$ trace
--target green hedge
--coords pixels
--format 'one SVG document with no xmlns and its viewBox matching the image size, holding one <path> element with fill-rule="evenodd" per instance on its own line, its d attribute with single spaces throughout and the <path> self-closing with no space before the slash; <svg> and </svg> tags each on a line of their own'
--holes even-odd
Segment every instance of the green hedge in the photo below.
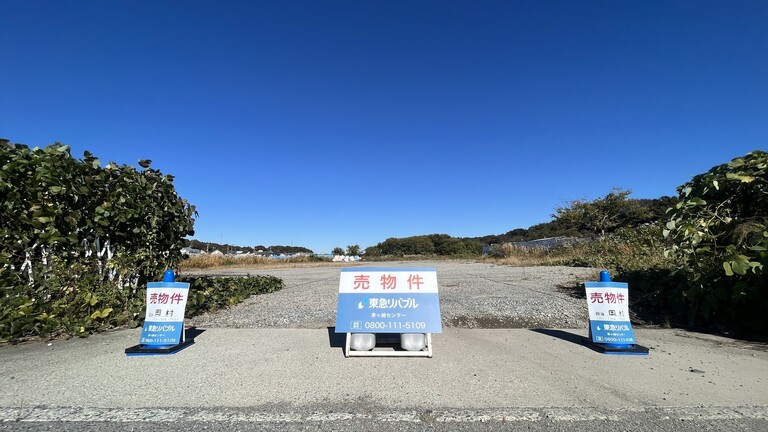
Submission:
<svg viewBox="0 0 768 432">
<path fill-rule="evenodd" d="M 64 333 L 81 335 L 118 325 L 136 324 L 143 307 L 143 288 L 147 282 L 159 279 L 165 269 L 176 267 L 180 261 L 185 236 L 193 234 L 195 208 L 178 196 L 173 185 L 173 177 L 152 169 L 148 160 L 138 161 L 140 168 L 110 163 L 104 164 L 87 151 L 82 160 L 72 157 L 69 146 L 57 143 L 41 149 L 0 140 L 0 341 L 35 335 L 54 335 Z"/>
<path fill-rule="evenodd" d="M 47 288 L 39 291 L 42 298 L 33 298 L 29 296 L 7 297 L 0 306 L 0 340 L 15 340 L 30 336 L 40 335 L 46 337 L 65 335 L 87 336 L 91 333 L 122 326 L 135 327 L 142 324 L 145 314 L 146 287 L 133 291 L 122 290 L 113 284 L 100 283 L 94 272 L 76 265 L 65 269 L 57 269 L 53 272 L 56 276 L 49 279 Z M 250 276 L 238 278 L 204 277 L 182 277 L 178 281 L 190 283 L 190 295 L 187 302 L 185 314 L 186 318 L 234 305 L 253 295 L 269 293 L 283 289 L 282 279 L 270 276 Z"/>
<path fill-rule="evenodd" d="M 231 306 L 240 302 L 252 295 L 271 293 L 282 289 L 283 283 L 281 279 L 271 276 L 250 276 L 243 277 L 229 278 L 201 276 L 197 277 L 181 277 L 178 282 L 190 282 L 190 293 L 186 307 L 185 317 L 189 318 L 204 313 Z"/>
<path fill-rule="evenodd" d="M 137 326 L 144 317 L 143 308 L 146 289 L 123 289 L 117 283 L 103 280 L 96 269 L 83 262 L 67 263 L 54 257 L 52 265 L 45 270 L 45 277 L 38 278 L 36 283 L 30 285 L 12 286 L 3 286 L 5 293 L 0 304 L 0 340 L 15 340 L 38 335 L 52 337 L 67 335 L 86 336 L 91 333 L 119 326 Z"/>
<path fill-rule="evenodd" d="M 87 151 L 82 159 L 73 159 L 68 146 L 57 143 L 40 150 L 0 139 L 0 296 L 0 341 L 16 340 L 32 336 L 86 335 L 113 327 L 141 325 L 145 315 L 146 282 L 160 280 L 165 269 L 178 267 L 186 235 L 193 235 L 195 208 L 178 196 L 173 185 L 173 177 L 150 168 L 150 160 L 139 161 L 140 170 L 128 165 L 109 163 L 102 167 L 99 160 Z M 282 288 L 282 280 L 273 277 L 257 276 L 231 279 L 200 277 L 182 279 L 192 284 L 186 312 L 188 317 L 237 303 L 251 295 L 276 291 Z"/>
</svg>

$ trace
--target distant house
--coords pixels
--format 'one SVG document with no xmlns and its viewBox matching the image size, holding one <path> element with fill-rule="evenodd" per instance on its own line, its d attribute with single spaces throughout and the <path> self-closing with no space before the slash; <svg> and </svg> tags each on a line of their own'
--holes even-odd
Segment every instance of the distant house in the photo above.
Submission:
<svg viewBox="0 0 768 432">
<path fill-rule="evenodd" d="M 181 253 L 184 255 L 193 256 L 202 254 L 206 253 L 204 251 L 194 248 L 190 247 L 186 247 L 181 249 Z"/>
<path fill-rule="evenodd" d="M 360 257 L 356 255 L 355 256 L 341 255 L 334 255 L 332 259 L 333 262 L 347 262 L 360 261 Z"/>
<path fill-rule="evenodd" d="M 525 248 L 538 247 L 545 249 L 549 249 L 574 243 L 579 241 L 579 238 L 560 236 L 559 237 L 555 237 L 538 239 L 524 242 L 514 242 L 510 243 L 515 247 Z"/>
</svg>

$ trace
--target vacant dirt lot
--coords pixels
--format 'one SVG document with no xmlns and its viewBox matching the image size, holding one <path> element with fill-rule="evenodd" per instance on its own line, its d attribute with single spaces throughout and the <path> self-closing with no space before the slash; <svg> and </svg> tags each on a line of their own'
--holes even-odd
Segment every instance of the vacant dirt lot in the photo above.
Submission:
<svg viewBox="0 0 768 432">
<path fill-rule="evenodd" d="M 594 280 L 595 273 L 592 269 L 563 267 L 511 267 L 483 263 L 452 261 L 356 263 L 345 266 L 376 267 L 431 267 L 437 270 L 443 325 L 447 327 L 482 328 L 587 328 L 588 321 L 586 303 L 575 288 L 579 282 Z M 193 318 L 189 324 L 212 328 L 326 328 L 334 325 L 340 266 L 323 266 L 267 269 L 263 268 L 228 268 L 185 272 L 191 274 L 225 275 L 230 276 L 252 274 L 272 275 L 283 279 L 285 286 L 280 292 L 252 297 L 241 304 L 226 310 Z"/>
</svg>

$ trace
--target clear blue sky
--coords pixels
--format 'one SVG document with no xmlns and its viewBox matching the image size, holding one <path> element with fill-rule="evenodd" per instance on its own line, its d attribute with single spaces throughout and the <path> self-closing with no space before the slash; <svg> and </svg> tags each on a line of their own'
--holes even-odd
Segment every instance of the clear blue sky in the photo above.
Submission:
<svg viewBox="0 0 768 432">
<path fill-rule="evenodd" d="M 768 148 L 768 1 L 290 1 L 0 1 L 0 137 L 41 148 L 57 140 L 70 145 L 78 158 L 88 149 L 104 161 L 133 164 L 140 159 L 152 159 L 154 167 L 176 176 L 176 190 L 199 209 L 195 239 L 243 245 L 283 244 L 309 247 L 319 253 L 356 243 L 364 248 L 389 238 L 442 232 L 457 237 L 495 234 L 548 221 L 555 208 L 572 199 L 603 197 L 613 186 L 632 190 L 636 199 L 676 194 L 675 188 L 694 175 L 753 150 Z"/>
</svg>

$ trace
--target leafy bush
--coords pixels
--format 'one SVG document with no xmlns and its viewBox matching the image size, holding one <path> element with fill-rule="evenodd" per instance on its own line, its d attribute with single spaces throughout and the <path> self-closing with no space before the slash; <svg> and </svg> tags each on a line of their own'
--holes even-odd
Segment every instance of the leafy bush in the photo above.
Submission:
<svg viewBox="0 0 768 432">
<path fill-rule="evenodd" d="M 667 253 L 684 261 L 686 265 L 682 270 L 689 281 L 679 289 L 690 306 L 690 321 L 701 320 L 710 324 L 751 331 L 767 331 L 768 327 L 763 315 L 768 308 L 768 277 L 766 270 L 768 259 L 768 152 L 756 151 L 713 168 L 706 173 L 695 176 L 691 181 L 679 187 L 679 202 L 670 211 L 670 218 L 663 234 L 674 242 Z"/>
<path fill-rule="evenodd" d="M 649 223 L 633 228 L 622 228 L 611 234 L 599 239 L 571 243 L 547 252 L 551 257 L 560 257 L 553 264 L 608 269 L 616 278 L 625 273 L 649 269 L 672 268 L 676 265 L 673 259 L 664 256 L 664 240 L 661 229 L 658 224 Z"/>
<path fill-rule="evenodd" d="M 178 281 L 190 283 L 190 293 L 186 307 L 185 314 L 187 318 L 207 312 L 211 312 L 221 308 L 229 307 L 246 299 L 251 295 L 270 293 L 282 289 L 283 283 L 281 279 L 271 276 L 250 276 L 234 278 L 210 277 L 206 276 L 194 277 L 183 277 Z"/>
<path fill-rule="evenodd" d="M 62 334 L 85 336 L 92 332 L 123 325 L 138 325 L 138 321 L 143 318 L 143 306 L 145 289 L 135 290 L 120 289 L 114 282 L 101 280 L 97 271 L 82 262 L 66 263 L 55 257 L 46 272 L 45 284 L 25 285 L 21 287 L 5 287 L 6 291 L 14 292 L 14 295 L 5 295 L 0 310 L 0 340 L 17 338 L 33 335 L 55 336 Z"/>
<path fill-rule="evenodd" d="M 102 168 L 99 160 L 86 151 L 83 160 L 73 159 L 69 147 L 58 143 L 42 149 L 13 144 L 6 140 L 0 141 L 0 255 L 0 339 L 17 338 L 30 335 L 66 333 L 82 335 L 108 327 L 137 321 L 138 305 L 144 302 L 142 289 L 148 281 L 157 280 L 165 269 L 175 267 L 182 258 L 180 251 L 186 235 L 193 235 L 195 209 L 176 194 L 172 177 L 150 168 L 150 161 L 138 161 L 144 170 L 140 171 L 131 166 L 111 163 Z"/>
<path fill-rule="evenodd" d="M 665 256 L 664 251 L 670 242 L 663 237 L 660 223 L 647 223 L 633 228 L 622 228 L 599 239 L 578 242 L 554 249 L 543 251 L 548 264 L 608 269 L 615 280 L 629 283 L 633 311 L 640 314 L 644 319 L 653 321 L 670 320 L 677 322 L 681 320 L 681 312 L 685 307 L 683 300 L 675 291 L 685 279 L 682 275 L 675 272 L 685 263 L 674 257 Z"/>
</svg>

